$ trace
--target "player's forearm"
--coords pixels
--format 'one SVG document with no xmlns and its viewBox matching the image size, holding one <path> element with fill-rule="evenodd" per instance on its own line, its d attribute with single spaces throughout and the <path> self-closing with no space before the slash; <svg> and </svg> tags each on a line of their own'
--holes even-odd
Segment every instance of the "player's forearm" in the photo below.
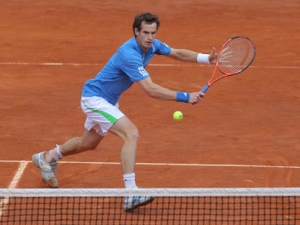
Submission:
<svg viewBox="0 0 300 225">
<path fill-rule="evenodd" d="M 169 56 L 177 60 L 184 61 L 193 62 L 197 62 L 197 59 L 198 53 L 190 50 L 184 49 L 177 49 L 173 52 L 175 53 Z"/>
<path fill-rule="evenodd" d="M 144 91 L 146 92 L 148 96 L 158 99 L 163 100 L 167 100 L 171 101 L 172 100 L 176 100 L 176 91 L 171 91 L 173 90 L 168 89 L 156 84 L 153 84 L 152 87 Z"/>
<path fill-rule="evenodd" d="M 209 54 L 205 54 L 197 52 L 191 50 L 183 49 L 172 49 L 170 54 L 169 55 L 171 58 L 182 61 L 195 62 L 202 63 L 206 64 L 215 63 L 217 55 L 216 53 L 215 55 L 215 49 L 213 48 L 212 52 Z"/>
<path fill-rule="evenodd" d="M 190 98 L 190 93 L 177 91 L 174 91 L 167 88 L 165 88 L 155 83 L 153 83 L 150 77 L 149 77 L 142 80 L 138 82 L 138 83 L 146 93 L 149 96 L 157 99 L 164 100 L 182 102 L 189 102 Z"/>
</svg>

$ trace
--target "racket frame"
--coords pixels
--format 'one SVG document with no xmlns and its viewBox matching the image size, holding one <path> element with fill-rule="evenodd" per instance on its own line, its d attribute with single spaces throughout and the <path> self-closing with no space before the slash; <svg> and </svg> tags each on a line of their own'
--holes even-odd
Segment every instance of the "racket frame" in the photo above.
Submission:
<svg viewBox="0 0 300 225">
<path fill-rule="evenodd" d="M 211 77 L 208 82 L 204 85 L 200 91 L 200 92 L 204 93 L 209 89 L 211 85 L 217 81 L 226 77 L 227 77 L 239 74 L 240 73 L 247 69 L 252 63 L 254 60 L 256 56 L 256 47 L 254 43 L 249 37 L 245 36 L 233 36 L 224 43 L 220 49 L 217 56 L 216 63 L 213 73 Z M 249 64 L 242 69 L 242 70 L 232 73 L 226 73 L 222 71 L 219 67 L 219 58 L 221 57 L 221 53 L 228 42 L 229 42 L 237 38 L 244 38 L 248 40 L 253 46 L 254 50 L 254 54 L 252 60 L 248 63 Z M 214 79 L 217 69 L 224 75 Z"/>
</svg>

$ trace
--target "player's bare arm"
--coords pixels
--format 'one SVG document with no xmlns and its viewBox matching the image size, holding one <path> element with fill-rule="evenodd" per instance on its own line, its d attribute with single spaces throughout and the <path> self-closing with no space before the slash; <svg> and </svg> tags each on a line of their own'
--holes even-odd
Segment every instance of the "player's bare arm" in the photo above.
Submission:
<svg viewBox="0 0 300 225">
<path fill-rule="evenodd" d="M 168 57 L 178 60 L 182 61 L 195 62 L 201 62 L 201 56 L 199 59 L 199 53 L 191 50 L 183 49 L 179 49 L 171 48 L 171 51 Z M 215 48 L 213 48 L 210 54 L 201 54 L 203 58 L 204 57 L 208 57 L 208 59 L 209 63 L 213 64 L 216 63 L 217 53 L 215 53 Z"/>
<path fill-rule="evenodd" d="M 153 83 L 151 78 L 149 77 L 137 82 L 142 88 L 148 96 L 158 99 L 162 100 L 177 101 L 178 99 L 178 92 L 163 87 L 155 83 Z M 197 92 L 191 92 L 193 93 L 188 93 L 189 97 L 188 101 L 186 102 L 194 104 L 199 103 L 202 99 L 204 95 L 203 93 Z"/>
</svg>

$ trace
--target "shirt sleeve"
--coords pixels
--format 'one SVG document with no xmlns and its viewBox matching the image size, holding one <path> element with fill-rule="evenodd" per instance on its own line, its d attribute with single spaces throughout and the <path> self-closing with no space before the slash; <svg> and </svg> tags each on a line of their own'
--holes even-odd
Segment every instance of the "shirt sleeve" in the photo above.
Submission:
<svg viewBox="0 0 300 225">
<path fill-rule="evenodd" d="M 153 44 L 155 48 L 154 53 L 158 55 L 169 55 L 171 51 L 171 48 L 165 43 L 164 43 L 157 39 L 155 39 Z"/>
<path fill-rule="evenodd" d="M 144 67 L 143 64 L 141 56 L 137 53 L 133 51 L 131 52 L 126 54 L 122 54 L 122 62 L 123 62 L 120 68 L 130 79 L 133 82 L 139 81 L 144 79 L 150 76 L 149 74 Z"/>
</svg>

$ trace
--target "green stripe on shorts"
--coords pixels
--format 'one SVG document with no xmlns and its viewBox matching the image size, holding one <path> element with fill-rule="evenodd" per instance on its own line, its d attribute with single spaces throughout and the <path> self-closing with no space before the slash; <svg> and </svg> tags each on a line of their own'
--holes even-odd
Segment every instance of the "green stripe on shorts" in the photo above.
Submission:
<svg viewBox="0 0 300 225">
<path fill-rule="evenodd" d="M 119 120 L 117 119 L 111 115 L 103 111 L 97 110 L 89 107 L 85 105 L 85 107 L 92 111 L 93 112 L 97 113 L 103 116 L 109 121 L 113 124 L 114 124 Z"/>
</svg>

